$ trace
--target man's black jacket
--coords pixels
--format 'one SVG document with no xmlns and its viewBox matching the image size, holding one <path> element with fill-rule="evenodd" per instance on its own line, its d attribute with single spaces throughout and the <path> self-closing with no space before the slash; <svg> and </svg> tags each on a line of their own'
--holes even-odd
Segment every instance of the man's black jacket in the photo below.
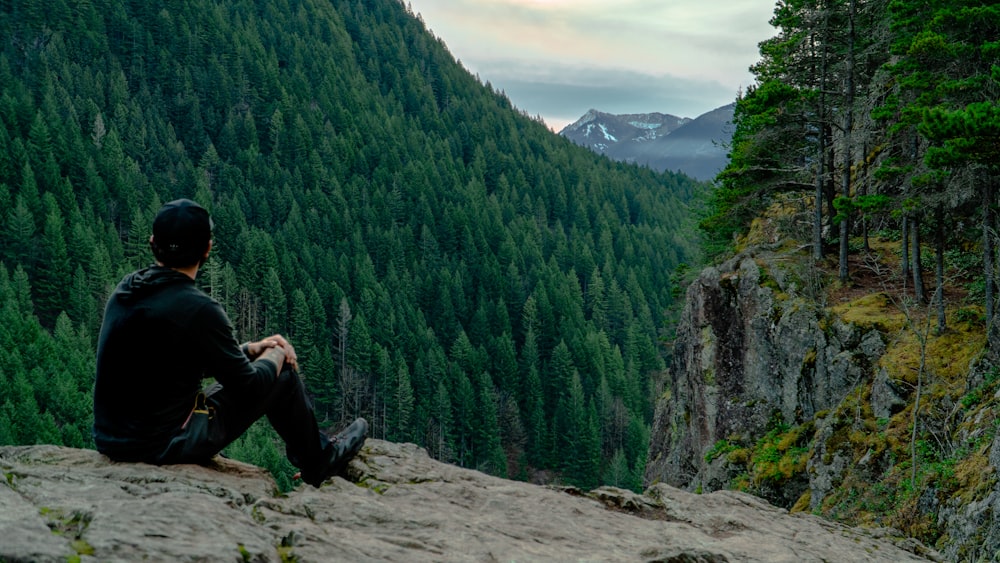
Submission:
<svg viewBox="0 0 1000 563">
<path fill-rule="evenodd" d="M 270 384 L 276 378 L 276 366 L 268 361 L 250 362 L 235 339 L 231 323 L 220 305 L 198 288 L 189 276 L 168 268 L 155 266 L 129 274 L 123 279 L 108 300 L 97 348 L 97 369 L 94 394 L 94 438 L 98 450 L 115 459 L 130 461 L 154 461 L 181 428 L 194 406 L 204 378 L 213 377 L 225 387 L 259 388 Z"/>
</svg>

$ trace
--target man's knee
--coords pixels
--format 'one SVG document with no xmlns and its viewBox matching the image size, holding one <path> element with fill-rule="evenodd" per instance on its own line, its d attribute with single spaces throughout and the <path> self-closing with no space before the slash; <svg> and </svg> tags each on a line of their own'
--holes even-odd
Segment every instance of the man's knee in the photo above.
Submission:
<svg viewBox="0 0 1000 563">
<path fill-rule="evenodd" d="M 276 388 L 282 392 L 297 393 L 304 389 L 303 383 L 297 372 L 293 369 L 286 365 L 278 374 L 274 384 Z"/>
</svg>

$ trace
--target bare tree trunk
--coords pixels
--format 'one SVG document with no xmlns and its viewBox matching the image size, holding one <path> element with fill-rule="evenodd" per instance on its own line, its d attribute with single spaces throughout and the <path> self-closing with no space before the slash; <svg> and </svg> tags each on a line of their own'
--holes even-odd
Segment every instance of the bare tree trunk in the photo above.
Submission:
<svg viewBox="0 0 1000 563">
<path fill-rule="evenodd" d="M 910 275 L 909 266 L 909 262 L 910 258 L 909 254 L 909 234 L 910 224 L 908 214 L 904 211 L 901 222 L 901 279 L 905 287 Z"/>
<path fill-rule="evenodd" d="M 260 337 L 260 328 L 261 306 L 258 298 L 251 293 L 249 289 L 245 288 L 241 288 L 237 297 L 237 330 L 239 339 L 246 340 L 250 340 Z"/>
<path fill-rule="evenodd" d="M 815 204 L 813 228 L 813 257 L 818 261 L 822 260 L 823 256 L 823 249 L 822 228 L 823 215 L 822 208 L 823 203 L 824 165 L 824 160 L 821 156 L 818 160 L 818 169 L 816 179 Z M 823 155 L 825 151 L 825 136 L 821 134 L 819 137 L 819 154 Z"/>
<path fill-rule="evenodd" d="M 358 412 L 356 400 L 352 395 L 356 395 L 356 386 L 355 375 L 348 365 L 347 360 L 348 339 L 350 324 L 352 316 L 346 297 L 341 299 L 336 331 L 338 359 L 338 367 L 340 387 L 340 423 L 347 421 L 349 412 L 356 416 Z M 353 397 L 355 401 L 354 408 L 349 410 L 350 402 Z"/>
<path fill-rule="evenodd" d="M 826 91 L 825 84 L 827 75 L 828 63 L 826 52 L 826 41 L 823 40 L 823 54 L 821 58 L 818 116 L 820 121 L 819 126 L 817 169 L 815 193 L 815 203 L 813 233 L 813 257 L 818 261 L 822 260 L 824 254 L 823 245 L 823 207 L 825 199 L 826 165 L 826 128 L 825 124 L 826 108 Z"/>
<path fill-rule="evenodd" d="M 209 296 L 216 301 L 221 303 L 223 300 L 221 293 L 221 267 L 218 259 L 216 255 L 212 254 L 204 265 L 204 273 L 201 279 L 207 279 L 208 291 Z"/>
<path fill-rule="evenodd" d="M 993 223 L 991 206 L 992 200 L 992 186 L 988 181 L 984 187 L 983 202 L 982 206 L 983 212 L 982 226 L 983 236 L 985 295 L 986 321 L 988 326 L 992 326 L 994 315 L 994 307 L 995 291 L 993 275 L 993 255 L 991 229 Z"/>
<path fill-rule="evenodd" d="M 911 452 L 911 489 L 915 490 L 917 472 L 919 459 L 916 450 L 919 422 L 920 422 L 919 413 L 922 395 L 922 387 L 926 365 L 927 337 L 926 331 L 923 335 L 918 334 L 918 338 L 920 342 L 920 362 L 917 377 L 917 381 L 915 397 L 912 414 L 912 421 L 911 442 L 910 446 Z M 928 312 L 928 322 L 929 320 L 929 310 Z"/>
<path fill-rule="evenodd" d="M 825 178 L 826 185 L 825 189 L 828 217 L 832 218 L 838 214 L 835 207 L 836 191 L 836 180 L 833 172 L 835 169 L 836 156 L 834 144 L 832 138 L 832 124 L 826 123 L 824 127 L 824 132 L 827 136 L 827 153 L 826 157 L 827 161 L 826 166 L 829 171 Z"/>
<path fill-rule="evenodd" d="M 868 147 L 867 142 L 863 143 L 862 155 L 862 159 L 864 174 L 863 173 L 864 180 L 861 184 L 862 195 L 867 196 L 868 194 L 868 184 L 869 180 L 868 171 L 868 160 L 867 162 Z M 870 252 L 871 250 L 869 236 L 869 218 L 865 216 L 862 216 L 861 223 L 863 235 L 863 247 L 866 252 Z"/>
<path fill-rule="evenodd" d="M 843 166 L 841 182 L 841 191 L 842 197 L 847 199 L 851 198 L 852 140 L 854 92 L 854 34 L 855 0 L 850 0 L 848 16 L 848 41 L 846 57 L 846 81 L 845 88 L 846 98 L 844 102 L 845 113 L 843 137 L 844 144 L 843 153 Z M 840 227 L 839 278 L 842 283 L 846 283 L 849 278 L 848 258 L 849 254 L 849 240 L 852 213 L 851 206 L 847 205 Z"/>
<path fill-rule="evenodd" d="M 945 216 L 944 212 L 943 205 L 939 204 L 936 210 L 936 240 L 935 267 L 935 276 L 936 286 L 935 297 L 937 308 L 937 334 L 942 334 L 946 329 L 946 316 L 944 302 L 944 253 L 945 239 L 944 220 Z"/>
<path fill-rule="evenodd" d="M 912 270 L 915 296 L 919 303 L 923 304 L 927 302 L 926 292 L 922 275 L 921 260 L 920 233 L 920 219 L 918 215 L 914 215 L 911 219 L 912 250 L 911 248 L 912 264 L 911 268 Z"/>
<path fill-rule="evenodd" d="M 849 279 L 848 257 L 849 255 L 849 239 L 851 216 L 849 211 L 842 219 L 840 225 L 839 262 L 839 279 L 841 283 L 846 283 Z"/>
<path fill-rule="evenodd" d="M 904 315 L 908 326 L 914 333 L 920 347 L 920 354 L 913 408 L 911 416 L 911 440 L 910 444 L 911 466 L 910 486 L 915 489 L 920 459 L 917 452 L 917 440 L 919 436 L 920 414 L 924 380 L 929 375 L 934 375 L 927 373 L 927 351 L 931 325 L 931 313 L 928 307 L 923 316 L 923 326 L 919 327 L 907 303 L 907 298 L 904 294 L 898 304 Z"/>
</svg>

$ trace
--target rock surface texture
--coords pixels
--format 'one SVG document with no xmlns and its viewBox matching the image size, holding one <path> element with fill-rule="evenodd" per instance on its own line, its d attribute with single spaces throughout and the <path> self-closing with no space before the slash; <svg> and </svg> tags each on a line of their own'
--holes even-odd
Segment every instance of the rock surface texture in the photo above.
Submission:
<svg viewBox="0 0 1000 563">
<path fill-rule="evenodd" d="M 886 349 L 877 330 L 866 331 L 827 317 L 814 301 L 803 295 L 802 281 L 782 278 L 782 270 L 768 263 L 768 257 L 742 254 L 717 267 L 705 269 L 688 290 L 674 345 L 674 360 L 670 370 L 670 393 L 659 401 L 653 427 L 646 483 L 661 481 L 690 490 L 700 486 L 706 490 L 724 489 L 730 477 L 704 457 L 719 440 L 753 441 L 767 432 L 777 413 L 785 423 L 798 424 L 813 418 L 817 412 L 836 406 L 863 379 Z M 790 506 L 802 491 L 790 491 Z"/>
<path fill-rule="evenodd" d="M 809 515 L 790 514 L 749 495 L 731 492 L 693 495 L 660 483 L 643 495 L 607 488 L 584 494 L 505 480 L 432 460 L 417 446 L 371 440 L 349 469 L 350 480 L 335 478 L 319 489 L 304 486 L 286 495 L 277 494 L 272 479 L 259 468 L 223 459 L 208 467 L 187 465 L 163 467 L 111 462 L 96 452 L 51 446 L 0 447 L 0 561 L 166 561 L 647 561 L 680 562 L 773 561 L 916 561 L 932 555 L 916 543 L 841 526 Z"/>
</svg>

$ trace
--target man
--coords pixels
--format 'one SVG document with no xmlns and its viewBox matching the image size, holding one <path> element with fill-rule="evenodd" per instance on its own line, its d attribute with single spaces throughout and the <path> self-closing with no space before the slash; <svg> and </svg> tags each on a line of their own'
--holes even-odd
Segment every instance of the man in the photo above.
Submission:
<svg viewBox="0 0 1000 563">
<path fill-rule="evenodd" d="M 207 211 L 192 200 L 180 199 L 163 205 L 154 221 L 150 244 L 157 264 L 125 276 L 108 300 L 97 349 L 97 370 L 94 394 L 94 438 L 98 450 L 113 459 L 161 464 L 206 462 L 248 429 L 253 422 L 265 415 L 286 444 L 286 454 L 305 482 L 318 487 L 327 479 L 341 472 L 364 444 L 368 423 L 360 417 L 338 435 L 328 436 L 320 431 L 310 402 L 297 372 L 297 358 L 293 346 L 279 334 L 240 346 L 235 339 L 231 323 L 219 303 L 197 288 L 194 279 L 211 251 L 212 222 Z M 202 392 L 202 380 L 212 376 L 218 382 Z"/>
</svg>

